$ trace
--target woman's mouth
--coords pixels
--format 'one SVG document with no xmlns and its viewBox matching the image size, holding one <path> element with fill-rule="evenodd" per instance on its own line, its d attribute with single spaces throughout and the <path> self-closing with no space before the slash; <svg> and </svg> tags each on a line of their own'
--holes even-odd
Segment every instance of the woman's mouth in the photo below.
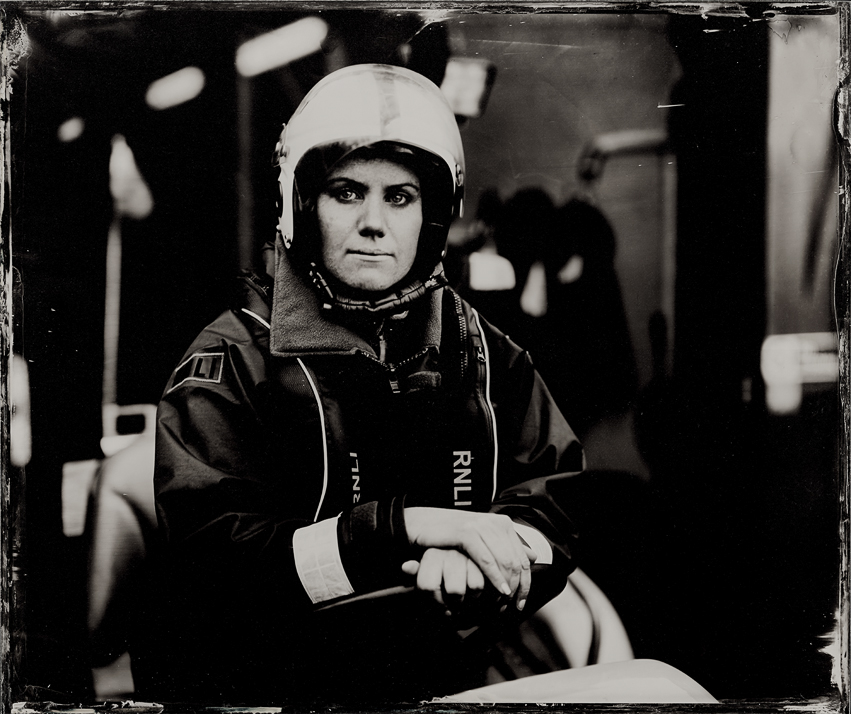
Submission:
<svg viewBox="0 0 851 714">
<path fill-rule="evenodd" d="M 382 251 L 356 250 L 352 250 L 348 252 L 361 258 L 372 259 L 377 259 L 382 258 L 391 257 L 392 254 Z"/>
</svg>

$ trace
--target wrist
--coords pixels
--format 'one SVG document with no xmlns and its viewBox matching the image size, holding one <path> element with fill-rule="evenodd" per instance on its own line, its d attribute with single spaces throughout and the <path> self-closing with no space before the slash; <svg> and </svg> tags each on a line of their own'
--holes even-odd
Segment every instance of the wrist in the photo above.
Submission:
<svg viewBox="0 0 851 714">
<path fill-rule="evenodd" d="M 410 546 L 405 521 L 404 495 L 384 501 L 375 501 L 359 504 L 347 513 L 342 514 L 339 520 L 338 536 L 342 561 L 357 592 L 365 592 L 392 584 L 393 578 L 397 578 L 401 564 L 409 558 Z"/>
<path fill-rule="evenodd" d="M 416 506 L 406 506 L 403 510 L 403 516 L 408 543 L 412 546 L 417 544 L 417 541 L 422 529 L 423 519 L 427 517 L 427 512 L 432 509 L 426 507 Z"/>
</svg>

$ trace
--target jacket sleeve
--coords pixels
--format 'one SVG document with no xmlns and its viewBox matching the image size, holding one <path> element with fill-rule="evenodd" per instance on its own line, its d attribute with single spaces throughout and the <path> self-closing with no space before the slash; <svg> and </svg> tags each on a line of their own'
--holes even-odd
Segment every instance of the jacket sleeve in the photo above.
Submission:
<svg viewBox="0 0 851 714">
<path fill-rule="evenodd" d="M 281 433 L 270 426 L 268 413 L 292 408 L 275 402 L 267 382 L 265 357 L 237 317 L 226 314 L 197 339 L 173 374 L 158 409 L 155 481 L 157 514 L 173 574 L 191 591 L 199 583 L 212 583 L 226 597 L 230 583 L 242 582 L 242 589 L 261 592 L 282 608 L 302 607 L 356 592 L 361 593 L 402 582 L 401 564 L 410 552 L 403 517 L 404 499 L 359 504 L 336 517 L 314 523 L 314 509 L 322 491 L 322 483 L 308 472 L 297 432 L 289 436 L 294 448 L 280 449 Z"/>
<path fill-rule="evenodd" d="M 510 516 L 516 525 L 519 534 L 537 553 L 539 544 L 551 551 L 551 563 L 533 566 L 533 584 L 529 600 L 530 611 L 540 607 L 563 590 L 568 576 L 575 568 L 575 548 L 578 536 L 573 519 L 569 516 L 570 505 L 558 498 L 559 487 L 584 469 L 584 456 L 580 443 L 558 408 L 533 364 L 530 356 L 493 328 L 486 335 L 492 355 L 493 375 L 492 400 L 497 423 L 498 466 L 497 493 L 490 511 Z"/>
<path fill-rule="evenodd" d="M 310 603 L 298 579 L 291 548 L 294 531 L 311 523 L 299 492 L 308 486 L 298 475 L 299 464 L 288 464 L 290 473 L 274 466 L 266 428 L 259 414 L 265 371 L 264 359 L 236 318 L 225 315 L 197 339 L 172 377 L 158 408 L 155 480 L 157 514 L 171 567 L 182 581 L 207 583 L 240 582 L 264 587 L 283 603 L 306 606 Z"/>
</svg>

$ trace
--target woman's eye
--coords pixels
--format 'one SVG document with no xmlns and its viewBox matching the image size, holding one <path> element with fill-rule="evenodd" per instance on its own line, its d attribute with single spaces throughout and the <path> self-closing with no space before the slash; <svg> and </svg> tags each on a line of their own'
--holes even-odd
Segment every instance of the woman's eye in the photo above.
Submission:
<svg viewBox="0 0 851 714">
<path fill-rule="evenodd" d="M 412 198 L 409 194 L 402 192 L 398 193 L 393 193 L 388 195 L 387 200 L 390 204 L 401 206 L 411 202 Z"/>
<path fill-rule="evenodd" d="M 353 190 L 349 188 L 338 188 L 332 193 L 333 197 L 339 201 L 344 202 L 350 202 L 358 199 L 358 194 Z"/>
</svg>

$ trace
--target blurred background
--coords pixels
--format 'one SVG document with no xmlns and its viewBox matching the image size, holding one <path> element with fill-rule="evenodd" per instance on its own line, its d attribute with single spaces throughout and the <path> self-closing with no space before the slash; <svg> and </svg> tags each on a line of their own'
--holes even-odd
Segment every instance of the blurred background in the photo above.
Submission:
<svg viewBox="0 0 851 714">
<path fill-rule="evenodd" d="M 837 256 L 839 161 L 832 128 L 840 26 L 836 14 L 779 15 L 756 2 L 737 15 L 641 13 L 484 13 L 353 10 L 156 9 L 140 7 L 80 12 L 7 8 L 25 22 L 28 50 L 13 73 L 11 106 L 15 385 L 13 473 L 16 480 L 13 603 L 14 698 L 74 701 L 101 693 L 90 637 L 91 500 L 101 464 L 147 430 L 165 382 L 195 334 L 228 306 L 237 270 L 251 265 L 274 232 L 277 184 L 271 156 L 282 125 L 314 82 L 344 65 L 377 61 L 408 66 L 440 84 L 458 115 L 467 156 L 465 215 L 452 229 L 445 270 L 458 291 L 528 350 L 585 446 L 589 471 L 564 494 L 584 534 L 581 566 L 607 594 L 627 629 L 635 656 L 663 660 L 692 676 L 718 698 L 808 698 L 830 693 L 839 577 L 839 421 L 833 275 Z"/>
</svg>

